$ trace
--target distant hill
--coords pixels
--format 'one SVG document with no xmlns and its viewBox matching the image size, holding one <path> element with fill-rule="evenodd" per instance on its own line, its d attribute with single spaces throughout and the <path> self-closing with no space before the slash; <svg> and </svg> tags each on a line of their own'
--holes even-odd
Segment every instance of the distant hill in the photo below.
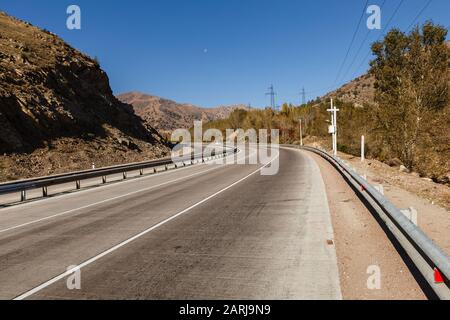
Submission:
<svg viewBox="0 0 450 320">
<path fill-rule="evenodd" d="M 38 28 L 0 12 L 0 180 L 11 179 L 89 168 L 94 161 L 99 166 L 154 158 L 166 154 L 169 150 L 156 130 L 134 114 L 133 108 L 115 98 L 110 87 L 108 77 L 97 61 L 74 49 L 54 34 Z"/>
<path fill-rule="evenodd" d="M 370 105 L 374 103 L 375 88 L 374 87 L 375 80 L 370 74 L 365 74 L 353 80 L 334 91 L 328 93 L 320 99 L 322 100 L 326 100 L 330 98 L 338 99 L 342 102 L 347 103 L 352 103 L 356 107 L 366 105 Z"/>
<path fill-rule="evenodd" d="M 323 96 L 320 100 L 326 100 L 330 98 L 336 98 L 341 101 L 345 103 L 351 103 L 356 107 L 364 105 L 373 105 L 375 102 L 375 90 L 374 86 L 375 80 L 371 75 L 367 73 L 345 84 L 338 89 L 334 91 L 330 92 Z M 450 46 L 450 41 L 446 43 L 449 48 Z"/>
<path fill-rule="evenodd" d="M 183 128 L 188 129 L 193 126 L 193 122 L 197 120 L 201 120 L 205 122 L 227 118 L 235 109 L 244 109 L 248 111 L 249 107 L 244 105 L 222 106 L 214 108 L 203 108 L 189 104 L 184 104 L 158 97 L 138 92 L 129 92 L 117 96 L 118 99 L 125 103 L 132 105 L 136 114 L 153 126 L 160 132 L 169 133 L 176 129 Z"/>
</svg>

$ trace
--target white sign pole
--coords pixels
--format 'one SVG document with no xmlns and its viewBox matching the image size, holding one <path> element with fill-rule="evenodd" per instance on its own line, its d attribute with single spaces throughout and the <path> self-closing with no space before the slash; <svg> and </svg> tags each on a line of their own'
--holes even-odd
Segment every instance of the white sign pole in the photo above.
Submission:
<svg viewBox="0 0 450 320">
<path fill-rule="evenodd" d="M 300 125 L 300 145 L 303 146 L 303 140 L 302 125 L 302 120 L 300 117 L 299 121 Z"/>
<path fill-rule="evenodd" d="M 361 140 L 361 162 L 364 162 L 365 160 L 365 137 L 366 136 L 362 135 Z"/>
<path fill-rule="evenodd" d="M 326 110 L 329 112 L 331 112 L 331 124 L 332 130 L 331 128 L 332 135 L 333 155 L 336 156 L 337 156 L 337 132 L 338 134 L 337 125 L 337 112 L 340 111 L 340 110 L 336 108 L 333 103 L 333 99 L 331 99 L 331 109 Z"/>
</svg>

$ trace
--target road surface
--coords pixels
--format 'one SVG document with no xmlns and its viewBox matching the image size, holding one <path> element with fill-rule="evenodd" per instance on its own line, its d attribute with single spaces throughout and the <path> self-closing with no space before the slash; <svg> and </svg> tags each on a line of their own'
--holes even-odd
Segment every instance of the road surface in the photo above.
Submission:
<svg viewBox="0 0 450 320">
<path fill-rule="evenodd" d="M 324 184 L 317 165 L 306 152 L 281 148 L 278 153 L 272 155 L 272 160 L 281 162 L 278 175 L 264 176 L 260 174 L 261 165 L 234 165 L 204 164 L 28 203 L 0 210 L 0 299 L 291 299 L 341 299 L 341 294 L 335 249 L 332 244 L 333 232 Z M 81 289 L 68 290 L 67 280 L 74 278 L 69 266 L 80 266 Z M 253 147 L 238 156 L 254 152 Z"/>
</svg>

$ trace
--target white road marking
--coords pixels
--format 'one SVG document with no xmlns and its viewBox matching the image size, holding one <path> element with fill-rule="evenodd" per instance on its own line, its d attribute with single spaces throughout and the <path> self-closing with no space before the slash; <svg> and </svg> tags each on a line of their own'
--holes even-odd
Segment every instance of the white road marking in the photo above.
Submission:
<svg viewBox="0 0 450 320">
<path fill-rule="evenodd" d="M 32 221 L 15 226 L 0 230 L 0 234 L 13 230 L 44 221 L 61 216 L 81 210 L 105 203 L 122 198 L 139 193 L 163 186 L 169 184 L 198 175 L 212 171 L 217 169 L 221 167 L 216 167 L 211 169 L 175 179 L 156 185 L 142 189 L 138 190 L 125 194 L 93 203 L 56 214 Z"/>
<path fill-rule="evenodd" d="M 31 206 L 36 204 L 38 202 L 49 201 L 57 199 L 73 197 L 81 194 L 98 191 L 98 189 L 94 188 L 90 188 L 88 189 L 82 190 L 66 194 L 57 195 L 56 197 L 44 198 L 41 199 L 37 198 L 37 201 L 33 201 L 4 208 L 0 209 L 0 214 L 4 212 L 20 208 Z M 215 160 L 211 160 L 204 163 L 200 163 L 185 167 L 176 169 L 177 170 L 161 171 L 156 173 L 144 175 L 145 176 L 138 180 L 140 182 L 162 175 L 181 172 L 179 171 L 195 168 L 201 166 L 208 165 Z M 138 181 L 134 179 L 140 176 L 133 176 L 126 180 L 112 180 L 112 183 L 105 185 L 101 184 L 97 186 L 100 187 L 104 190 L 110 188 L 118 186 L 118 182 L 122 185 Z M 236 154 L 232 154 L 225 157 L 223 159 L 239 154 L 243 151 L 239 150 Z M 96 187 L 94 184 L 90 187 Z M 61 193 L 66 191 L 60 190 Z M 117 178 L 119 175 L 115 176 L 112 176 Z M 161 167 L 155 167 L 160 169 Z"/>
<path fill-rule="evenodd" d="M 271 161 L 267 163 L 248 175 L 228 186 L 222 189 L 210 196 L 183 210 L 153 226 L 130 238 L 109 249 L 71 269 L 57 276 L 38 286 L 13 299 L 15 300 L 23 300 L 57 282 L 72 274 L 74 271 L 79 270 L 126 245 L 143 236 L 169 222 L 186 213 L 220 194 L 226 191 L 245 180 L 257 173 L 270 164 L 278 158 L 280 154 L 278 153 Z"/>
<path fill-rule="evenodd" d="M 206 173 L 221 168 L 227 164 L 225 164 L 211 169 L 199 172 L 172 180 L 156 185 L 142 189 L 138 190 L 125 194 L 111 198 L 106 199 L 104 200 L 80 207 L 69 210 L 56 214 L 24 223 L 22 224 L 0 230 L 0 234 L 27 226 L 58 217 L 81 210 L 105 203 L 122 198 L 139 193 L 147 191 L 169 184 L 192 177 Z M 246 158 L 250 157 L 249 154 Z"/>
</svg>

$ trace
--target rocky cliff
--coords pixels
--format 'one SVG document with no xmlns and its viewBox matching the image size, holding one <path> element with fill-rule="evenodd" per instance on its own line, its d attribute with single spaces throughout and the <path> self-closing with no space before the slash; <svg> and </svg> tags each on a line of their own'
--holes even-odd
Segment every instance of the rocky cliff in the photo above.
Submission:
<svg viewBox="0 0 450 320">
<path fill-rule="evenodd" d="M 97 61 L 78 51 L 53 34 L 11 17 L 4 13 L 0 13 L 0 155 L 1 180 L 86 168 L 91 166 L 93 162 L 99 165 L 109 165 L 118 163 L 143 160 L 167 154 L 168 148 L 156 130 L 136 116 L 131 106 L 121 102 L 115 98 L 109 85 L 109 79 Z"/>
</svg>

